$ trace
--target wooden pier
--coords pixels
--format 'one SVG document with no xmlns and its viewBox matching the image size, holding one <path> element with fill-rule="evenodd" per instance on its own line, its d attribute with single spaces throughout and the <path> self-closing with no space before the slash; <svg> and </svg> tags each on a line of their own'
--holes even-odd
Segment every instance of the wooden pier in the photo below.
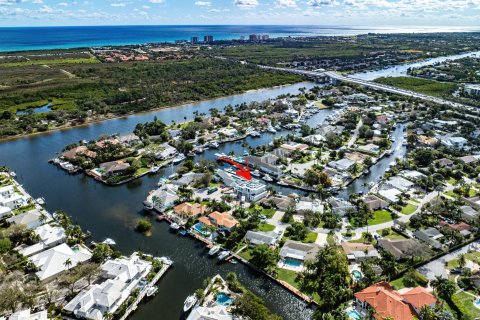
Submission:
<svg viewBox="0 0 480 320">
<path fill-rule="evenodd" d="M 146 295 L 148 290 L 159 281 L 159 280 L 166 272 L 171 266 L 171 264 L 168 264 L 164 262 L 162 268 L 148 284 L 148 285 L 144 287 L 142 291 L 140 292 L 139 293 L 135 301 L 126 309 L 125 314 L 119 319 L 121 320 L 125 320 L 131 313 L 137 309 L 140 302 L 144 299 Z"/>
</svg>

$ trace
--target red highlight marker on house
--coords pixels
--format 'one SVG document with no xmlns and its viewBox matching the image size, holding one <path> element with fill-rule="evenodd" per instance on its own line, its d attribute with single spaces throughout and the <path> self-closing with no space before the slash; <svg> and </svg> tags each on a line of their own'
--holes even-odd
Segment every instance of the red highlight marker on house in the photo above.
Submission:
<svg viewBox="0 0 480 320">
<path fill-rule="evenodd" d="M 217 161 L 222 161 L 230 164 L 238 168 L 239 170 L 238 169 L 235 173 L 239 176 L 249 181 L 253 179 L 252 178 L 250 171 L 248 167 L 248 163 L 247 161 L 246 166 L 244 166 L 240 164 L 229 158 L 223 157 L 219 158 L 218 157 Z"/>
</svg>

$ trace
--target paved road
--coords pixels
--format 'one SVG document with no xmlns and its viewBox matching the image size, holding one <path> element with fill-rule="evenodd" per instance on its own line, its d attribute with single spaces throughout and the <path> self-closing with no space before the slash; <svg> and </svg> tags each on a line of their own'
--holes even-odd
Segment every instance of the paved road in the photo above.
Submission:
<svg viewBox="0 0 480 320">
<path fill-rule="evenodd" d="M 447 262 L 455 259 L 461 254 L 466 253 L 471 250 L 477 250 L 480 246 L 480 241 L 478 241 L 465 246 L 461 248 L 438 259 L 434 260 L 416 270 L 419 272 L 430 280 L 434 279 L 437 275 L 438 276 L 446 278 L 448 275 L 445 265 Z"/>
</svg>

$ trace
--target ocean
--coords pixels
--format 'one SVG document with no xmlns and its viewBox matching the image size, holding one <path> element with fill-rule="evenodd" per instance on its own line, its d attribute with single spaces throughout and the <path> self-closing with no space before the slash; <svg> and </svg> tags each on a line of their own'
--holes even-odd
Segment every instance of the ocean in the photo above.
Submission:
<svg viewBox="0 0 480 320">
<path fill-rule="evenodd" d="M 0 27 L 0 52 L 29 50 L 74 48 L 98 46 L 138 44 L 157 42 L 173 42 L 177 40 L 189 40 L 194 36 L 198 36 L 201 41 L 205 35 L 212 35 L 215 40 L 224 40 L 239 39 L 241 35 L 247 37 L 251 34 L 267 34 L 271 37 L 329 35 L 352 35 L 370 33 L 429 32 L 452 31 L 479 31 L 472 28 L 411 27 L 407 28 L 387 27 L 361 27 L 339 26 L 298 26 L 294 25 L 284 26 L 277 25 L 273 26 L 263 25 L 234 25 L 168 26 L 97 26 L 53 27 Z"/>
</svg>

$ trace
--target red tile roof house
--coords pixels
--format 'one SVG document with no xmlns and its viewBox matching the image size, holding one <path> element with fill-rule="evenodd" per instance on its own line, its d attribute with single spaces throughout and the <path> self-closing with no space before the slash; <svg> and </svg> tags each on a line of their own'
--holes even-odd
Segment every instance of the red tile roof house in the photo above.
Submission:
<svg viewBox="0 0 480 320">
<path fill-rule="evenodd" d="M 174 207 L 174 211 L 177 215 L 185 218 L 196 217 L 204 213 L 207 209 L 206 205 L 202 205 L 197 203 L 192 204 L 184 202 Z"/>
<path fill-rule="evenodd" d="M 199 221 L 205 225 L 214 227 L 229 231 L 232 231 L 235 227 L 239 225 L 239 222 L 233 217 L 229 214 L 227 213 L 221 213 L 217 211 L 214 211 L 207 216 L 203 216 L 199 218 Z"/>
<path fill-rule="evenodd" d="M 437 301 L 437 299 L 423 287 L 418 287 L 410 289 L 404 289 L 400 292 L 396 291 L 386 282 L 382 282 L 371 286 L 359 292 L 355 293 L 356 303 L 364 314 L 368 314 L 367 310 L 372 307 L 375 311 L 373 318 L 379 320 L 389 316 L 396 320 L 412 320 L 419 316 L 421 308 L 425 306 L 434 307 Z"/>
</svg>

